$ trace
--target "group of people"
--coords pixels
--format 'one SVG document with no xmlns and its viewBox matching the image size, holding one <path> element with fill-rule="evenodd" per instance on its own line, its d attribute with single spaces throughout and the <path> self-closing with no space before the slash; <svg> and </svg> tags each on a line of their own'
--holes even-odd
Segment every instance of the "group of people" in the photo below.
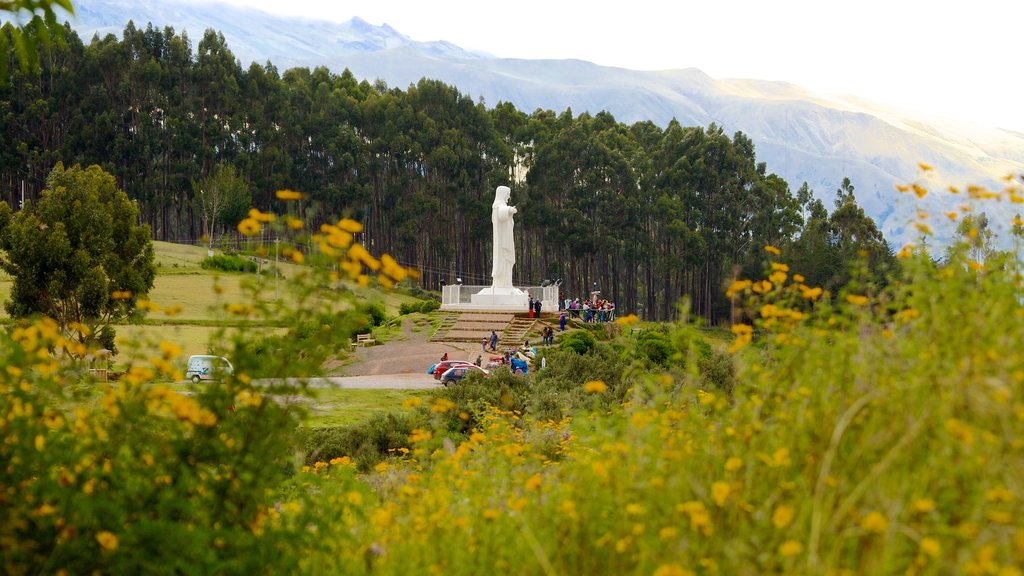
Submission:
<svg viewBox="0 0 1024 576">
<path fill-rule="evenodd" d="M 540 318 L 542 306 L 542 303 L 540 299 L 534 300 L 531 294 L 529 298 L 528 308 L 529 314 L 529 318 Z"/>
<path fill-rule="evenodd" d="M 598 322 L 609 322 L 615 320 L 615 303 L 606 299 L 599 299 L 595 298 L 582 300 L 578 298 L 571 300 L 567 298 L 564 302 L 565 309 L 567 310 L 572 318 L 580 318 L 585 322 L 591 323 Z"/>
</svg>

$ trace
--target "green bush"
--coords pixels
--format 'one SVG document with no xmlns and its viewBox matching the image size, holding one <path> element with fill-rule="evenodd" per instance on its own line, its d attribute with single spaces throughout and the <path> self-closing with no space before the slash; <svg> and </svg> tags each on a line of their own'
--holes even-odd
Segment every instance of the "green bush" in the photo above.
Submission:
<svg viewBox="0 0 1024 576">
<path fill-rule="evenodd" d="M 420 413 L 377 413 L 364 423 L 354 426 L 322 428 L 303 430 L 300 434 L 300 442 L 304 447 L 305 461 L 310 467 L 317 462 L 326 462 L 336 458 L 349 457 L 356 465 L 358 469 L 365 472 L 384 459 L 394 455 L 395 451 L 409 446 L 409 437 L 413 429 L 426 425 Z"/>
<path fill-rule="evenodd" d="M 258 271 L 258 267 L 257 263 L 248 258 L 237 255 L 230 254 L 216 254 L 216 255 L 204 258 L 200 263 L 201 268 L 205 269 L 222 271 L 227 272 L 243 272 L 254 273 Z"/>
<path fill-rule="evenodd" d="M 577 354 L 582 355 L 588 354 L 595 348 L 597 341 L 595 337 L 589 331 L 583 330 L 573 330 L 569 332 L 562 333 L 558 339 L 558 343 L 561 348 L 569 350 Z"/>
<path fill-rule="evenodd" d="M 422 301 L 407 303 L 402 303 L 399 308 L 399 314 L 404 315 L 417 312 L 424 313 L 428 313 L 436 310 L 440 308 L 441 303 L 436 300 L 424 300 Z"/>
</svg>

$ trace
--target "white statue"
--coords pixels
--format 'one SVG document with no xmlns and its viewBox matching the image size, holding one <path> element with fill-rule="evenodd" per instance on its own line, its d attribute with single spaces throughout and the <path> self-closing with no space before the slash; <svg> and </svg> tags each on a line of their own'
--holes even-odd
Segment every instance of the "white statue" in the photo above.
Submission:
<svg viewBox="0 0 1024 576">
<path fill-rule="evenodd" d="M 495 199 L 492 205 L 493 244 L 492 288 L 512 288 L 512 269 L 516 261 L 513 238 L 514 214 L 518 211 L 515 207 L 507 205 L 511 189 L 507 186 L 500 186 L 496 188 Z"/>
</svg>

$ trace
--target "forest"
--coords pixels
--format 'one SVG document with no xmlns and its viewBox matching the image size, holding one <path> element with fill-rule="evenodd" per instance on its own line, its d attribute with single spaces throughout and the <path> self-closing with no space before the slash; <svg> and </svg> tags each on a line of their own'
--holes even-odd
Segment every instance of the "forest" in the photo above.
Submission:
<svg viewBox="0 0 1024 576">
<path fill-rule="evenodd" d="M 526 286 L 561 278 L 564 297 L 586 296 L 595 287 L 621 311 L 653 320 L 675 319 L 681 297 L 689 299 L 691 311 L 713 325 L 731 320 L 725 289 L 734 279 L 758 274 L 764 268 L 765 245 L 786 251 L 795 272 L 833 293 L 850 278 L 848 266 L 860 254 L 881 282 L 894 252 L 856 202 L 853 183 L 838 174 L 832 211 L 805 183 L 796 190 L 757 159 L 752 141 L 740 131 L 730 136 L 718 126 L 623 124 L 606 112 L 574 114 L 571 109 L 522 111 L 503 101 L 491 105 L 427 77 L 405 88 L 357 80 L 347 69 L 337 75 L 325 67 L 279 70 L 270 62 L 242 67 L 218 32 L 209 28 L 194 48 L 187 33 L 128 23 L 121 38 L 112 35 L 83 42 L 66 24 L 64 41 L 40 53 L 38 72 L 19 69 L 13 47 L 0 54 L 11 74 L 0 90 L 0 200 L 14 207 L 37 198 L 56 163 L 101 166 L 138 205 L 140 222 L 151 227 L 153 239 L 198 244 L 207 229 L 201 212 L 203 187 L 227 168 L 244 182 L 244 203 L 227 204 L 209 224 L 230 235 L 249 206 L 280 212 L 275 190 L 294 189 L 305 194 L 301 215 L 310 230 L 344 215 L 365 223 L 361 241 L 376 253 L 391 253 L 401 264 L 420 270 L 422 287 L 432 291 L 458 277 L 468 284 L 489 284 L 491 230 L 490 207 L 497 185 L 511 185 L 511 204 L 517 206 L 515 283 Z"/>
</svg>

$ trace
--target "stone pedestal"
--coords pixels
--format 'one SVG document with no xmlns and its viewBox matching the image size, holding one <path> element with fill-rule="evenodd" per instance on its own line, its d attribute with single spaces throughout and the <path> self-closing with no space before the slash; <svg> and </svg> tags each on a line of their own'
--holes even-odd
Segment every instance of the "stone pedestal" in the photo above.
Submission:
<svg viewBox="0 0 1024 576">
<path fill-rule="evenodd" d="M 470 303 L 475 307 L 498 310 L 526 311 L 529 304 L 529 297 L 526 292 L 517 288 L 503 288 L 487 287 L 470 296 Z"/>
</svg>

